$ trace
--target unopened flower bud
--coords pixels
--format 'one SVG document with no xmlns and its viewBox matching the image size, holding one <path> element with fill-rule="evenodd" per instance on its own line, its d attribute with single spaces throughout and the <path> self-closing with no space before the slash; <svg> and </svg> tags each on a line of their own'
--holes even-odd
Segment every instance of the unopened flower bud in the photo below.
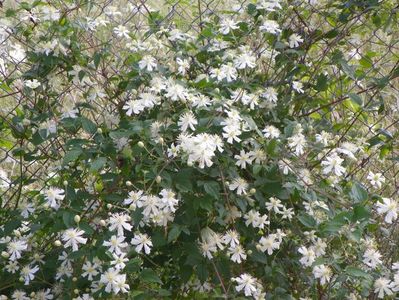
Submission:
<svg viewBox="0 0 399 300">
<path fill-rule="evenodd" d="M 255 188 L 251 188 L 250 190 L 250 194 L 255 194 L 256 193 L 256 189 Z"/>
<path fill-rule="evenodd" d="M 155 181 L 159 184 L 162 180 L 162 177 L 158 175 L 155 180 L 157 180 Z"/>
<path fill-rule="evenodd" d="M 102 134 L 103 132 L 101 128 L 97 128 L 97 132 L 98 134 Z"/>
<path fill-rule="evenodd" d="M 77 277 L 73 277 L 72 280 L 74 282 L 76 282 L 78 280 Z"/>
<path fill-rule="evenodd" d="M 252 250 L 248 250 L 247 252 L 249 256 L 250 255 L 253 253 Z"/>
<path fill-rule="evenodd" d="M 30 295 L 30 297 L 35 297 L 36 293 L 35 292 L 31 292 Z"/>
<path fill-rule="evenodd" d="M 102 226 L 106 226 L 106 224 L 105 220 L 100 220 L 99 224 Z"/>
<path fill-rule="evenodd" d="M 132 182 L 130 181 L 126 181 L 125 185 L 126 183 L 126 187 L 127 185 L 128 187 L 132 186 Z"/>
<path fill-rule="evenodd" d="M 141 141 L 140 140 L 137 144 L 140 148 L 144 148 L 144 143 Z"/>
<path fill-rule="evenodd" d="M 7 259 L 9 256 L 10 256 L 8 252 L 4 251 L 3 250 L 1 254 L 2 256 L 2 257 Z"/>
<path fill-rule="evenodd" d="M 64 180 L 63 183 L 64 186 L 67 186 L 68 185 L 68 181 L 66 180 Z"/>
<path fill-rule="evenodd" d="M 58 247 L 62 245 L 61 241 L 57 240 L 54 242 L 54 245 Z"/>
<path fill-rule="evenodd" d="M 107 206 L 108 209 L 111 209 L 113 207 L 112 204 L 108 203 Z"/>
<path fill-rule="evenodd" d="M 81 219 L 82 218 L 78 215 L 75 215 L 74 217 L 74 221 L 77 223 L 79 223 Z"/>
<path fill-rule="evenodd" d="M 77 294 L 79 294 L 79 290 L 78 289 L 74 289 L 74 293 Z"/>
<path fill-rule="evenodd" d="M 30 125 L 31 123 L 29 119 L 23 119 L 22 122 L 23 125 L 26 126 Z"/>
<path fill-rule="evenodd" d="M 160 144 L 164 144 L 164 140 L 161 136 L 158 141 L 159 141 Z"/>
</svg>

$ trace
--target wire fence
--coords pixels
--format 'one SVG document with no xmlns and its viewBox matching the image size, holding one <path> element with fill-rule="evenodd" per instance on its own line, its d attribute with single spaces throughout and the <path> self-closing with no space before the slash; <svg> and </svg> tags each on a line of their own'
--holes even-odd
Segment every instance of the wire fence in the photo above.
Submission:
<svg viewBox="0 0 399 300">
<path fill-rule="evenodd" d="M 298 119 L 319 113 L 321 118 L 330 113 L 332 118 L 344 122 L 338 132 L 338 142 L 346 135 L 361 131 L 365 140 L 378 143 L 369 153 L 359 153 L 354 171 L 347 176 L 356 176 L 360 180 L 364 180 L 367 175 L 363 170 L 373 170 L 384 175 L 386 182 L 379 192 L 393 196 L 398 190 L 399 157 L 398 142 L 392 140 L 397 134 L 399 119 L 399 86 L 397 70 L 399 58 L 399 31 L 396 23 L 389 24 L 392 28 L 387 30 L 386 24 L 379 24 L 377 20 L 371 23 L 361 11 L 351 20 L 341 27 L 330 24 L 320 16 L 325 7 L 319 7 L 307 2 L 296 2 L 294 6 L 309 5 L 310 14 L 304 15 L 299 10 L 291 7 L 291 13 L 284 16 L 284 22 L 294 30 L 310 38 L 317 34 L 317 29 L 328 31 L 334 30 L 335 38 L 320 42 L 317 49 L 308 49 L 306 55 L 311 57 L 317 68 L 325 65 L 327 55 L 339 49 L 346 54 L 348 58 L 365 66 L 362 82 L 354 82 L 348 89 L 335 91 L 330 102 L 298 115 Z M 46 142 L 35 145 L 26 142 L 23 136 L 21 126 L 29 126 L 23 112 L 30 109 L 42 100 L 33 95 L 29 96 L 23 91 L 23 85 L 19 76 L 34 67 L 27 62 L 26 57 L 29 45 L 22 39 L 18 29 L 18 24 L 28 21 L 22 20 L 11 28 L 0 21 L 0 154 L 0 196 L 3 208 L 11 205 L 16 206 L 22 193 L 30 190 L 31 186 L 42 187 L 57 174 L 60 159 L 64 153 L 69 136 L 54 136 Z M 245 11 L 248 1 L 219 1 L 215 0 L 183 1 L 126 1 L 127 13 L 119 14 L 112 1 L 89 1 L 90 15 L 96 15 L 99 21 L 105 16 L 116 24 L 128 26 L 132 34 L 143 43 L 154 38 L 149 32 L 154 21 L 158 26 L 170 29 L 177 28 L 186 33 L 202 33 L 204 21 L 217 19 L 229 15 L 228 11 Z M 80 38 L 83 44 L 89 47 L 82 52 L 95 54 L 101 52 L 105 47 L 116 62 L 112 67 L 99 68 L 98 72 L 110 78 L 121 73 L 124 69 L 126 46 L 120 43 L 115 36 L 100 35 L 88 30 Z M 117 111 L 123 99 L 114 102 L 100 91 L 96 90 L 97 96 L 88 101 L 98 112 L 91 119 L 99 124 L 105 121 L 113 125 L 112 112 Z M 351 102 L 345 102 L 354 93 L 366 104 L 381 98 L 381 110 L 375 109 L 371 114 L 374 119 L 365 121 L 362 115 L 363 110 L 354 110 L 351 119 L 345 120 L 347 110 L 351 110 Z M 63 107 L 65 112 L 79 102 L 85 92 L 80 85 L 68 81 L 56 104 Z M 72 17 L 79 11 L 67 3 L 57 2 L 54 7 Z M 46 128 L 57 125 L 59 116 L 48 120 L 36 120 Z M 5 2 L 0 14 L 6 14 L 7 8 L 20 2 Z M 329 74 L 335 74 L 339 79 L 339 70 L 332 65 Z M 386 84 L 375 82 L 375 78 L 386 79 Z M 92 75 L 91 80 L 94 85 L 101 85 Z M 55 105 L 47 105 L 50 116 Z M 81 26 L 82 19 L 76 18 L 76 26 Z M 384 147 L 392 149 L 386 157 Z M 159 16 L 154 18 L 154 11 L 160 11 Z M 260 56 L 264 49 L 260 48 L 256 50 Z M 314 91 L 310 98 L 318 96 L 318 92 Z M 374 158 L 384 156 L 384 160 Z M 12 82 L 12 88 L 7 84 Z"/>
</svg>

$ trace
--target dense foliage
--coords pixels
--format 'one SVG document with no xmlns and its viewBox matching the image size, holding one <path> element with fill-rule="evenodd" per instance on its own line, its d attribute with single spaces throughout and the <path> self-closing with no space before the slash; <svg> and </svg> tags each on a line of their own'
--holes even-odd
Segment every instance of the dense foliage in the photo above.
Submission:
<svg viewBox="0 0 399 300">
<path fill-rule="evenodd" d="M 307 1 L 267 0 L 241 2 L 227 1 L 213 8 L 213 1 L 152 3 L 143 1 L 38 0 L 5 2 L 0 10 L 0 222 L 0 299 L 200 299 L 209 297 L 235 299 L 393 299 L 399 293 L 398 145 L 399 9 L 395 0 L 311 0 Z"/>
</svg>

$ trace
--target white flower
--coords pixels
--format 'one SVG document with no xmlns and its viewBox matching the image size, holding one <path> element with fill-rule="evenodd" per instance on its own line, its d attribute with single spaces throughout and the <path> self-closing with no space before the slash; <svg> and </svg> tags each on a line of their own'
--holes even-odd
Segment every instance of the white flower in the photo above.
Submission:
<svg viewBox="0 0 399 300">
<path fill-rule="evenodd" d="M 370 182 L 371 185 L 378 188 L 381 188 L 383 183 L 385 182 L 385 177 L 380 173 L 374 173 L 371 171 L 369 171 L 367 178 Z"/>
<path fill-rule="evenodd" d="M 176 207 L 178 204 L 179 200 L 177 198 L 176 200 L 176 195 L 172 190 L 168 189 L 162 189 L 160 193 L 159 194 L 161 197 L 160 202 L 165 206 L 163 207 L 164 211 L 176 212 Z"/>
<path fill-rule="evenodd" d="M 130 38 L 129 34 L 129 30 L 124 26 L 122 25 L 120 25 L 116 27 L 113 30 L 113 32 L 119 37 L 124 37 L 129 39 Z"/>
<path fill-rule="evenodd" d="M 118 255 L 114 253 L 112 255 L 114 259 L 115 260 L 111 261 L 111 265 L 115 265 L 113 266 L 118 270 L 122 270 L 125 268 L 126 264 L 124 263 L 129 261 L 128 257 L 127 259 L 126 257 L 126 253 L 122 253 Z"/>
<path fill-rule="evenodd" d="M 7 248 L 8 251 L 7 251 L 10 255 L 10 260 L 13 261 L 17 260 L 17 259 L 21 258 L 21 252 L 27 250 L 27 242 L 22 240 L 13 240 L 8 243 Z"/>
<path fill-rule="evenodd" d="M 177 83 L 171 82 L 169 82 L 166 89 L 167 93 L 166 92 L 165 97 L 169 98 L 173 101 L 177 101 L 179 100 L 185 102 L 188 97 L 188 94 L 185 88 L 181 85 Z"/>
<path fill-rule="evenodd" d="M 141 253 L 143 249 L 146 254 L 150 254 L 151 250 L 151 248 L 153 245 L 150 238 L 149 238 L 147 234 L 135 234 L 133 239 L 131 240 L 131 244 L 137 247 L 135 247 L 136 252 Z"/>
<path fill-rule="evenodd" d="M 224 236 L 223 236 L 222 240 L 224 244 L 228 245 L 233 248 L 239 245 L 239 234 L 234 230 L 228 230 Z"/>
<path fill-rule="evenodd" d="M 257 247 L 260 251 L 265 252 L 267 251 L 268 255 L 271 255 L 275 249 L 279 249 L 280 245 L 280 243 L 276 240 L 276 236 L 275 234 L 271 234 L 266 237 L 261 237 L 261 238 Z"/>
<path fill-rule="evenodd" d="M 223 74 L 223 79 L 225 78 L 227 82 L 231 82 L 235 80 L 236 80 L 237 76 L 237 71 L 235 67 L 230 63 L 228 63 L 223 65 L 222 65 L 220 69 L 222 74 Z"/>
<path fill-rule="evenodd" d="M 26 266 L 24 266 L 21 270 L 21 276 L 22 276 L 24 280 L 24 284 L 26 285 L 30 284 L 28 283 L 35 278 L 35 275 L 34 275 L 38 270 L 39 272 L 39 267 L 37 266 L 31 267 L 28 265 Z"/>
<path fill-rule="evenodd" d="M 143 197 L 143 191 L 139 190 L 140 191 L 133 191 L 129 192 L 128 197 L 129 198 L 124 199 L 124 202 L 122 202 L 126 205 L 130 205 L 134 207 L 132 208 L 136 208 L 138 205 L 139 207 L 142 205 L 138 204 L 138 203 L 142 201 Z"/>
<path fill-rule="evenodd" d="M 84 231 L 70 228 L 70 229 L 65 230 L 62 236 L 62 240 L 65 242 L 64 247 L 72 247 L 72 251 L 77 251 L 78 249 L 78 245 L 81 244 L 86 244 L 87 240 L 87 238 L 83 238 L 82 236 L 84 233 Z"/>
<path fill-rule="evenodd" d="M 373 269 L 377 267 L 377 265 L 382 263 L 381 258 L 381 254 L 376 250 L 371 248 L 366 250 L 363 256 L 363 263 L 367 265 Z"/>
<path fill-rule="evenodd" d="M 224 35 L 228 34 L 231 31 L 239 28 L 236 24 L 238 23 L 232 19 L 227 18 L 223 18 L 221 22 L 219 31 Z"/>
<path fill-rule="evenodd" d="M 290 35 L 289 40 L 289 47 L 291 48 L 295 48 L 299 46 L 299 44 L 303 42 L 303 40 L 300 35 L 293 33 L 295 34 Z"/>
<path fill-rule="evenodd" d="M 112 235 L 109 241 L 104 241 L 102 246 L 109 247 L 108 250 L 109 251 L 118 255 L 122 253 L 122 248 L 126 248 L 128 245 L 125 241 L 124 243 L 125 237 L 123 236 L 118 236 Z"/>
<path fill-rule="evenodd" d="M 236 282 L 237 286 L 235 288 L 238 293 L 239 291 L 244 290 L 245 297 L 246 296 L 252 296 L 256 291 L 256 279 L 254 278 L 250 275 L 246 273 L 244 273 L 237 277 L 231 279 Z"/>
<path fill-rule="evenodd" d="M 304 90 L 301 88 L 303 88 L 303 84 L 301 82 L 297 81 L 293 81 L 292 83 L 292 87 L 296 92 L 300 93 L 304 93 Z"/>
<path fill-rule="evenodd" d="M 234 182 L 230 183 L 229 188 L 231 191 L 236 190 L 238 195 L 246 194 L 247 193 L 246 191 L 248 187 L 248 183 L 243 179 L 238 177 L 238 178 L 233 179 L 233 181 Z"/>
<path fill-rule="evenodd" d="M 378 298 L 382 299 L 385 295 L 389 296 L 394 294 L 390 288 L 390 280 L 386 278 L 380 277 L 382 278 L 379 278 L 375 281 L 374 286 L 375 290 L 373 291 L 376 293 L 378 293 Z"/>
<path fill-rule="evenodd" d="M 273 103 L 277 103 L 278 99 L 278 95 L 276 90 L 272 87 L 267 87 L 263 93 L 262 92 L 261 97 L 266 98 L 269 102 Z"/>
<path fill-rule="evenodd" d="M 344 160 L 340 158 L 337 154 L 333 154 L 325 159 L 325 160 L 321 162 L 321 165 L 324 166 L 323 173 L 324 174 L 334 173 L 335 175 L 339 177 L 345 174 L 346 170 L 345 168 L 341 166 L 341 165 Z"/>
<path fill-rule="evenodd" d="M 123 110 L 126 110 L 126 115 L 129 116 L 131 116 L 134 112 L 134 114 L 138 114 L 142 111 L 143 111 L 145 107 L 144 106 L 142 102 L 137 100 L 128 100 L 123 107 Z"/>
<path fill-rule="evenodd" d="M 234 65 L 237 69 L 254 68 L 255 68 L 256 64 L 256 57 L 252 55 L 252 54 L 248 52 L 244 52 L 236 57 L 234 60 Z"/>
<path fill-rule="evenodd" d="M 285 207 L 283 206 L 285 205 L 281 204 L 281 200 L 278 199 L 274 197 L 270 197 L 272 198 L 269 198 L 269 202 L 266 202 L 266 207 L 268 211 L 272 210 L 276 213 L 281 213 L 281 212 L 279 208 Z"/>
<path fill-rule="evenodd" d="M 248 152 L 246 152 L 243 150 L 241 150 L 239 155 L 235 155 L 234 158 L 237 159 L 236 165 L 243 169 L 244 169 L 246 168 L 246 164 L 252 164 L 252 162 L 254 158 L 252 157 L 253 153 L 252 151 Z"/>
<path fill-rule="evenodd" d="M 25 83 L 26 86 L 32 89 L 35 89 L 41 85 L 41 83 L 36 79 L 32 79 L 34 80 L 26 80 Z"/>
<path fill-rule="evenodd" d="M 65 196 L 64 194 L 64 190 L 62 189 L 50 187 L 50 188 L 44 191 L 43 193 L 45 196 L 46 203 L 48 206 L 57 210 L 59 209 L 60 205 L 59 201 L 63 200 Z"/>
<path fill-rule="evenodd" d="M 82 273 L 82 277 L 86 277 L 87 276 L 89 281 L 93 280 L 93 276 L 95 276 L 99 274 L 98 270 L 96 270 L 100 267 L 95 263 L 94 264 L 88 261 L 83 264 L 82 269 L 84 272 Z"/>
<path fill-rule="evenodd" d="M 130 232 L 133 226 L 128 223 L 131 219 L 129 215 L 122 213 L 115 213 L 113 214 L 112 214 L 109 220 L 109 225 L 110 223 L 109 230 L 112 231 L 117 230 L 117 235 L 120 236 L 124 236 L 124 229 Z"/>
<path fill-rule="evenodd" d="M 123 293 L 128 293 L 128 292 L 130 288 L 129 286 L 126 282 L 126 274 L 121 274 L 115 277 L 117 278 L 114 281 L 113 291 L 116 295 L 117 294 L 121 291 Z"/>
<path fill-rule="evenodd" d="M 212 259 L 213 257 L 212 253 L 217 252 L 217 248 L 215 243 L 212 241 L 203 241 L 199 243 L 201 244 L 200 245 L 201 251 L 203 256 L 209 258 L 207 259 Z"/>
<path fill-rule="evenodd" d="M 195 129 L 195 125 L 199 124 L 194 115 L 191 111 L 188 111 L 180 116 L 179 118 L 178 125 L 183 132 L 187 131 L 188 126 L 193 132 Z"/>
<path fill-rule="evenodd" d="M 288 138 L 288 145 L 293 151 L 295 148 L 295 154 L 299 156 L 303 154 L 304 154 L 304 148 L 306 145 L 306 140 L 304 135 L 300 133 Z"/>
<path fill-rule="evenodd" d="M 106 285 L 105 290 L 105 291 L 109 293 L 113 290 L 116 285 L 117 281 L 117 278 L 119 274 L 119 270 L 117 270 L 113 268 L 109 268 L 105 273 L 101 275 L 100 282 Z"/>
<path fill-rule="evenodd" d="M 279 29 L 279 25 L 276 21 L 272 20 L 268 20 L 264 21 L 263 25 L 259 27 L 260 30 L 265 31 L 272 34 L 279 34 L 281 31 L 280 27 Z"/>
<path fill-rule="evenodd" d="M 269 138 L 274 139 L 278 138 L 280 135 L 280 130 L 277 128 L 271 125 L 267 126 L 266 126 L 262 132 L 264 133 L 265 138 Z"/>
<path fill-rule="evenodd" d="M 190 68 L 190 60 L 186 59 L 177 58 L 176 61 L 178 65 L 178 74 L 180 74 L 184 76 L 189 68 Z"/>
<path fill-rule="evenodd" d="M 244 249 L 239 245 L 235 246 L 237 247 L 230 247 L 228 250 L 228 254 L 231 255 L 231 259 L 233 262 L 240 263 L 244 260 L 246 260 L 247 256 L 245 253 Z"/>
<path fill-rule="evenodd" d="M 332 273 L 331 269 L 327 266 L 323 265 L 318 265 L 313 268 L 313 274 L 316 279 L 320 279 L 321 286 L 328 282 L 330 281 Z"/>
<path fill-rule="evenodd" d="M 146 55 L 142 57 L 142 58 L 139 62 L 139 68 L 143 70 L 144 69 L 145 69 L 149 72 L 152 72 L 157 67 L 157 63 L 155 58 L 149 55 Z"/>
<path fill-rule="evenodd" d="M 377 208 L 377 212 L 381 215 L 386 214 L 384 219 L 386 223 L 390 224 L 398 218 L 398 213 L 399 209 L 398 202 L 389 198 L 383 198 L 382 197 L 383 203 L 379 202 L 376 203 Z"/>
<path fill-rule="evenodd" d="M 26 296 L 26 292 L 24 291 L 19 290 L 15 290 L 12 295 L 11 298 L 14 300 L 30 300 L 31 298 Z M 4 298 L 0 298 L 2 300 L 7 300 L 8 298 L 6 297 Z"/>
<path fill-rule="evenodd" d="M 301 264 L 305 266 L 311 266 L 315 260 L 316 258 L 316 256 L 312 248 L 307 248 L 304 246 L 303 246 L 299 248 L 298 252 L 302 254 L 302 258 L 300 260 Z"/>
</svg>

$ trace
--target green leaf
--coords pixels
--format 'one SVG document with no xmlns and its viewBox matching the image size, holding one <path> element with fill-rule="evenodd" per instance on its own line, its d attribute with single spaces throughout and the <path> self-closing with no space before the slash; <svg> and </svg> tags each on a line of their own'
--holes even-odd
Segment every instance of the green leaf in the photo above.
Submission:
<svg viewBox="0 0 399 300">
<path fill-rule="evenodd" d="M 108 160 L 104 157 L 99 157 L 95 159 L 94 159 L 90 166 L 90 171 L 93 172 L 100 170 L 106 163 L 107 161 Z"/>
<path fill-rule="evenodd" d="M 63 159 L 63 165 L 65 165 L 76 160 L 82 153 L 82 149 L 73 149 L 67 152 L 66 153 Z"/>
<path fill-rule="evenodd" d="M 94 123 L 90 120 L 85 117 L 81 117 L 80 119 L 81 119 L 82 126 L 85 131 L 90 134 L 94 134 L 97 130 L 97 127 L 95 123 Z"/>
<path fill-rule="evenodd" d="M 360 106 L 363 106 L 363 102 L 362 98 L 358 95 L 353 93 L 349 93 L 348 95 L 351 100 L 352 101 L 356 104 Z"/>
<path fill-rule="evenodd" d="M 155 271 L 150 268 L 146 268 L 148 269 L 143 269 L 143 270 L 140 274 L 140 279 L 145 282 L 153 283 L 157 283 L 162 284 L 162 282 L 160 278 L 158 276 Z"/>
<path fill-rule="evenodd" d="M 317 224 L 316 220 L 312 217 L 306 214 L 302 214 L 297 217 L 300 222 L 305 226 L 309 228 L 314 228 L 318 225 Z"/>
<path fill-rule="evenodd" d="M 178 238 L 182 231 L 182 230 L 181 226 L 177 225 L 173 224 L 175 225 L 172 225 L 172 229 L 169 231 L 168 236 L 168 243 L 169 243 L 177 239 Z"/>
<path fill-rule="evenodd" d="M 370 278 L 371 275 L 364 271 L 359 268 L 351 266 L 347 266 L 349 267 L 346 267 L 345 272 L 347 274 L 350 276 L 358 277 L 369 278 Z"/>
<path fill-rule="evenodd" d="M 62 217 L 64 223 L 67 228 L 75 227 L 74 214 L 68 211 L 64 211 Z"/>
<path fill-rule="evenodd" d="M 203 185 L 205 192 L 211 196 L 216 199 L 219 199 L 220 191 L 220 186 L 218 182 L 213 181 L 209 181 L 207 182 L 203 182 Z"/>
<path fill-rule="evenodd" d="M 356 202 L 362 202 L 368 199 L 368 194 L 366 189 L 360 183 L 356 182 L 354 182 L 351 189 L 350 193 L 350 197 Z"/>
</svg>

